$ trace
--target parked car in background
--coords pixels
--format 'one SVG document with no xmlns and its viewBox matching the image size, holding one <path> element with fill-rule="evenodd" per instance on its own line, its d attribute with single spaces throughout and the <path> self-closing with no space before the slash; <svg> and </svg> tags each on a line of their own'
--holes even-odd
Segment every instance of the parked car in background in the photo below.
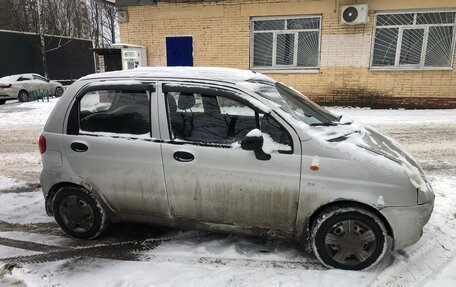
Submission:
<svg viewBox="0 0 456 287">
<path fill-rule="evenodd" d="M 53 216 L 64 231 L 77 238 L 94 238 L 102 232 L 110 221 L 137 221 L 190 229 L 198 229 L 291 239 L 304 244 L 327 266 L 344 269 L 365 269 L 378 263 L 389 249 L 397 250 L 411 245 L 418 241 L 433 209 L 434 199 L 432 188 L 418 163 L 392 139 L 378 131 L 333 114 L 319 106 L 297 91 L 262 74 L 235 69 L 166 67 L 162 68 L 146 68 L 90 75 L 82 78 L 71 85 L 52 111 L 39 140 L 43 166 L 40 179 L 48 214 Z"/>
<path fill-rule="evenodd" d="M 63 94 L 64 90 L 63 86 L 58 82 L 47 79 L 37 74 L 20 74 L 16 75 L 13 75 L 0 78 L 0 105 L 4 104 L 8 100 L 12 100 L 16 99 L 21 102 L 26 102 L 30 100 L 30 95 L 35 91 L 39 91 L 39 95 L 44 96 L 52 96 L 59 97 Z"/>
</svg>

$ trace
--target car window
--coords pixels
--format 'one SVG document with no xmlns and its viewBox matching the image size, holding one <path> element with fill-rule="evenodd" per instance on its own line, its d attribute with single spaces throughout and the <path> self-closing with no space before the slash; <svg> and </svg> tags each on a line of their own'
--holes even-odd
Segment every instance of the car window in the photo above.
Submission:
<svg viewBox="0 0 456 287">
<path fill-rule="evenodd" d="M 139 135 L 150 137 L 151 128 L 150 119 L 150 98 L 146 91 L 99 90 L 87 92 L 81 99 L 79 106 L 79 119 L 80 133 L 111 133 L 118 134 Z"/>
<path fill-rule="evenodd" d="M 195 104 L 190 108 L 192 112 L 204 112 L 201 94 L 195 93 L 194 92 Z M 168 95 L 174 98 L 174 99 L 177 104 L 179 97 L 180 93 L 178 92 L 169 92 Z M 180 108 L 181 107 L 177 107 L 177 111 L 180 112 L 185 112 L 185 110 Z"/>
<path fill-rule="evenodd" d="M 42 77 L 37 75 L 33 75 L 33 78 L 37 80 L 44 81 L 42 82 L 47 82 L 47 80 L 46 79 Z"/>
<path fill-rule="evenodd" d="M 254 129 L 259 128 L 270 136 L 274 142 L 289 146 L 285 150 L 291 150 L 291 138 L 288 132 L 275 120 L 271 116 L 258 113 L 254 110 L 241 102 L 228 97 L 208 94 L 181 92 L 173 92 L 165 92 L 168 111 L 170 129 L 175 139 L 199 143 L 230 145 L 234 143 L 239 142 L 245 137 L 247 133 Z"/>
<path fill-rule="evenodd" d="M 229 98 L 225 98 L 219 97 L 217 99 L 219 104 L 221 113 L 224 114 L 229 115 L 246 116 L 255 117 L 255 111 L 251 109 L 244 105 L 240 104 L 237 102 Z"/>
<path fill-rule="evenodd" d="M 267 114 L 263 114 L 265 115 L 260 115 L 260 130 L 264 133 L 268 134 L 272 139 L 274 142 L 291 147 L 292 147 L 292 140 L 290 135 L 286 129 L 278 122 L 272 117 Z"/>
<path fill-rule="evenodd" d="M 32 77 L 28 76 L 22 76 L 16 81 L 27 81 L 32 80 Z"/>
<path fill-rule="evenodd" d="M 241 103 L 236 101 L 230 101 L 230 105 L 218 104 L 227 102 L 224 97 L 195 93 L 190 93 L 170 92 L 166 93 L 170 125 L 171 130 L 175 138 L 188 141 L 206 143 L 229 144 L 239 141 L 251 130 L 257 128 L 255 116 L 255 111 Z M 251 110 L 245 116 L 228 110 L 229 107 L 234 107 L 238 109 L 244 109 Z M 224 107 L 224 113 L 221 112 L 221 107 Z M 198 104 L 197 99 L 202 100 Z"/>
</svg>

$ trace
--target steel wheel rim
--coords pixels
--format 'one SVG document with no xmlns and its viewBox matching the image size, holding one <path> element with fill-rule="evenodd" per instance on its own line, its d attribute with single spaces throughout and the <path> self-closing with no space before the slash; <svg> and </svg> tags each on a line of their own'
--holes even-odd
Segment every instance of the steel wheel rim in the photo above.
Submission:
<svg viewBox="0 0 456 287">
<path fill-rule="evenodd" d="M 57 88 L 56 91 L 56 97 L 60 97 L 63 93 L 63 89 L 59 88 Z"/>
<path fill-rule="evenodd" d="M 94 213 L 92 207 L 88 204 L 86 200 L 79 196 L 75 195 L 69 195 L 63 199 L 59 206 L 59 213 L 61 218 L 63 222 L 67 228 L 74 232 L 82 233 L 87 232 L 93 227 L 94 223 Z"/>
<path fill-rule="evenodd" d="M 362 263 L 372 257 L 377 247 L 377 239 L 374 231 L 363 222 L 356 220 L 344 220 L 336 223 L 329 229 L 325 236 L 325 249 L 328 255 L 335 261 L 341 264 L 352 265 L 357 265 Z"/>
</svg>

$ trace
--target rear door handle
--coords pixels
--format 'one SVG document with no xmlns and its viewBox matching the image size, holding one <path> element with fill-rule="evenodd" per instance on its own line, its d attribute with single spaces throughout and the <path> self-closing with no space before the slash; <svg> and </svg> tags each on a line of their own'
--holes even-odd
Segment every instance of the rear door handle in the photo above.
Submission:
<svg viewBox="0 0 456 287">
<path fill-rule="evenodd" d="M 76 152 L 86 152 L 88 150 L 88 146 L 86 144 L 78 142 L 73 142 L 70 147 L 71 147 L 72 150 Z"/>
<path fill-rule="evenodd" d="M 190 162 L 194 160 L 194 155 L 190 153 L 181 151 L 178 151 L 174 153 L 173 156 L 176 161 L 185 162 Z"/>
</svg>

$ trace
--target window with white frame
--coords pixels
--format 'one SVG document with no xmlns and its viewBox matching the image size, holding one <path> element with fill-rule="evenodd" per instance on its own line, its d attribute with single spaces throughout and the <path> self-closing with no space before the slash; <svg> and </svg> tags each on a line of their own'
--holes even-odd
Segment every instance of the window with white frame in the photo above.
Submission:
<svg viewBox="0 0 456 287">
<path fill-rule="evenodd" d="M 251 23 L 251 67 L 254 69 L 275 69 L 279 70 L 290 69 L 318 69 L 320 60 L 320 44 L 321 16 L 302 16 L 300 17 L 284 17 L 252 18 Z"/>
<path fill-rule="evenodd" d="M 410 68 L 414 69 L 443 68 L 450 68 L 452 64 L 456 23 L 455 20 L 456 11 L 448 11 L 444 12 L 418 12 L 380 13 L 376 14 L 375 28 L 375 32 L 371 62 L 371 68 Z"/>
</svg>

